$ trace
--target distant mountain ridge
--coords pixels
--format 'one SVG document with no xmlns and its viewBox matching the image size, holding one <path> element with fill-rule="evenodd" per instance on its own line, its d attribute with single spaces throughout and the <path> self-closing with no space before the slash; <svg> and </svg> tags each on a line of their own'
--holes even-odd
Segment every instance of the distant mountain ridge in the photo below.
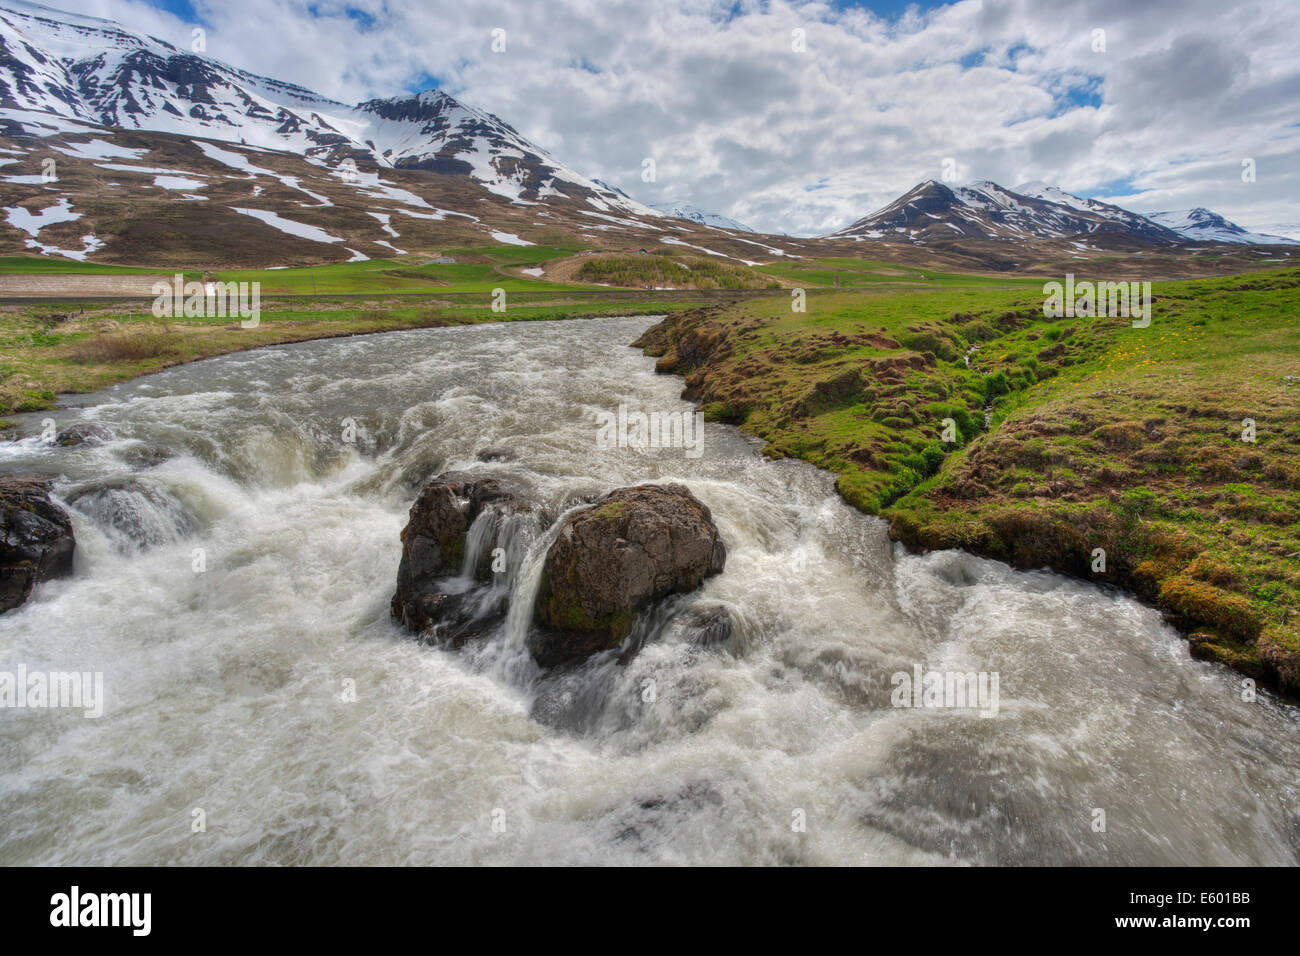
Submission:
<svg viewBox="0 0 1300 956">
<path fill-rule="evenodd" d="M 1099 200 L 1082 198 L 1042 182 L 1029 182 L 1010 190 L 988 180 L 953 187 L 928 179 L 881 209 L 826 237 L 833 238 L 892 240 L 921 245 L 950 242 L 961 239 L 1050 240 L 1085 242 L 1089 240 L 1160 245 L 1180 244 L 1189 240 L 1245 243 L 1293 242 L 1287 238 L 1253 234 L 1206 210 L 1144 216 Z"/>
<path fill-rule="evenodd" d="M 1295 244 L 1298 240 L 1291 237 L 1250 232 L 1201 206 L 1188 210 L 1151 213 L 1148 218 L 1169 228 L 1186 238 L 1195 241 L 1221 242 L 1243 244 Z"/>
<path fill-rule="evenodd" d="M 923 245 L 960 239 L 1064 240 L 1103 236 L 1159 244 L 1175 244 L 1182 240 L 1172 230 L 1114 206 L 1083 200 L 1042 184 L 1028 184 L 1029 193 L 1006 189 L 988 180 L 951 188 L 931 179 L 913 188 L 887 206 L 830 235 L 836 238 L 873 239 L 889 238 Z"/>
<path fill-rule="evenodd" d="M 684 219 L 715 228 L 753 233 L 755 230 L 733 219 L 700 208 L 688 203 L 659 203 L 651 204 L 653 208 L 668 216 Z"/>
</svg>

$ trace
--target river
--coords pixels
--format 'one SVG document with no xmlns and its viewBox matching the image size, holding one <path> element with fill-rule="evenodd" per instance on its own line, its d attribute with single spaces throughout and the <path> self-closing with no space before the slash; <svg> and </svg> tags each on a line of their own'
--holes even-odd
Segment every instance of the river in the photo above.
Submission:
<svg viewBox="0 0 1300 956">
<path fill-rule="evenodd" d="M 831 476 L 799 461 L 767 461 L 736 428 L 708 424 L 701 451 L 598 447 L 596 415 L 618 409 L 690 413 L 680 383 L 627 344 L 654 320 L 641 317 L 431 329 L 270 347 L 181 366 L 74 400 L 60 412 L 21 416 L 23 432 L 35 436 L 42 418 L 103 423 L 116 437 L 103 444 L 60 449 L 33 437 L 0 446 L 0 470 L 62 473 L 55 493 L 71 504 L 78 542 L 75 575 L 42 585 L 27 605 L 0 617 L 0 670 L 103 672 L 105 711 L 97 720 L 72 710 L 0 709 L 0 864 L 1292 864 L 1300 863 L 1300 716 L 1266 692 L 1243 701 L 1240 674 L 1195 659 L 1155 610 L 1121 594 L 1045 572 L 1023 572 L 957 552 L 911 555 L 889 543 L 883 522 L 852 511 L 834 493 Z M 537 672 L 508 625 L 459 653 L 417 643 L 392 623 L 389 611 L 407 508 L 426 479 L 448 469 L 501 477 L 558 515 L 573 498 L 643 481 L 681 481 L 711 508 L 729 552 L 725 571 L 668 611 L 705 603 L 729 608 L 734 633 L 719 646 L 701 646 L 665 612 L 631 661 L 601 657 L 557 679 Z M 997 675 L 997 711 L 893 705 L 895 676 L 915 669 Z M 529 561 L 511 580 L 517 605 L 530 588 Z M 510 460 L 478 461 L 484 447 L 508 449 Z"/>
</svg>

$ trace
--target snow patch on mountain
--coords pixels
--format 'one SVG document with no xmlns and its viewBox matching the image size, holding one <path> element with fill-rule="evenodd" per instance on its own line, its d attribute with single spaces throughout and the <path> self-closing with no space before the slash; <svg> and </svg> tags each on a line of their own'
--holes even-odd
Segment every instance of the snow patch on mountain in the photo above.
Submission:
<svg viewBox="0 0 1300 956">
<path fill-rule="evenodd" d="M 160 175 L 154 177 L 154 185 L 167 190 L 180 191 L 201 188 L 208 184 L 198 180 L 183 176 L 174 176 Z"/>
<path fill-rule="evenodd" d="M 126 159 L 139 161 L 147 150 L 121 147 L 96 139 L 92 139 L 88 142 L 82 143 L 78 142 L 68 143 L 63 146 L 53 146 L 54 150 L 76 158 L 91 160 Z"/>
<path fill-rule="evenodd" d="M 490 233 L 494 240 L 502 243 L 523 246 L 530 246 L 535 244 L 516 235 L 507 232 L 499 231 L 494 231 Z"/>
<path fill-rule="evenodd" d="M 718 252 L 701 246 L 670 237 L 664 237 L 661 241 L 667 244 L 677 245 L 695 249 L 716 257 L 730 259 L 741 262 L 749 266 L 756 266 L 761 264 L 760 262 L 748 260 Z"/>
<path fill-rule="evenodd" d="M 232 207 L 234 211 L 260 220 L 270 226 L 289 235 L 315 242 L 324 243 L 335 243 L 342 242 L 341 238 L 333 236 L 317 227 L 284 218 L 270 211 L 236 207 Z"/>
<path fill-rule="evenodd" d="M 33 212 L 21 207 L 5 207 L 6 221 L 11 225 L 26 232 L 35 238 L 41 230 L 47 226 L 62 222 L 80 219 L 83 214 L 72 211 L 70 202 L 64 197 L 54 205 L 46 207 L 37 212 Z"/>
</svg>

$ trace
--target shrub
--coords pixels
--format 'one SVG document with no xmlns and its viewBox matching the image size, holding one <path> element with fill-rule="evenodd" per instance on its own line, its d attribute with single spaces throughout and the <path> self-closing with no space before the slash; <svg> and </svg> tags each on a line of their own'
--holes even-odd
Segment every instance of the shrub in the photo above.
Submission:
<svg viewBox="0 0 1300 956">
<path fill-rule="evenodd" d="M 928 478 L 936 474 L 942 465 L 945 455 L 942 443 L 936 440 L 925 445 L 920 451 L 908 455 L 901 461 L 904 466 L 911 469 L 924 478 Z"/>
<path fill-rule="evenodd" d="M 984 392 L 986 400 L 991 400 L 996 397 L 1006 394 L 1010 389 L 1006 374 L 1001 370 L 983 378 L 984 388 Z"/>
<path fill-rule="evenodd" d="M 770 288 L 774 281 L 770 277 L 752 272 L 744 267 L 700 258 L 673 258 L 663 255 L 609 255 L 590 258 L 577 270 L 576 277 L 581 281 L 631 287 L 655 287 L 659 286 L 733 289 Z"/>
<path fill-rule="evenodd" d="M 75 362 L 87 364 L 127 362 L 167 356 L 176 353 L 178 338 L 170 328 L 150 328 L 145 330 L 98 333 L 92 337 L 73 343 L 69 350 L 69 358 Z"/>
</svg>

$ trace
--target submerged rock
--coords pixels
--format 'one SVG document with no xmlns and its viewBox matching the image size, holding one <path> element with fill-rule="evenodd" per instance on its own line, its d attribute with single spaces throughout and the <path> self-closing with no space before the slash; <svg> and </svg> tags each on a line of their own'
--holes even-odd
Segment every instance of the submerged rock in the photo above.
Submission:
<svg viewBox="0 0 1300 956">
<path fill-rule="evenodd" d="M 37 583 L 71 573 L 75 543 L 70 515 L 49 497 L 51 479 L 34 475 L 13 475 L 0 478 L 0 613 L 21 605 L 28 599 Z"/>
<path fill-rule="evenodd" d="M 82 422 L 70 426 L 57 434 L 54 441 L 57 446 L 71 447 L 86 444 L 98 444 L 112 440 L 115 435 L 105 426 L 95 422 Z"/>
<path fill-rule="evenodd" d="M 123 462 L 130 466 L 143 469 L 155 467 L 175 457 L 175 452 L 168 448 L 157 446 L 152 446 L 141 443 L 127 448 L 120 452 L 120 456 Z"/>
<path fill-rule="evenodd" d="M 182 540 L 199 530 L 200 522 L 187 506 L 164 486 L 132 477 L 93 482 L 71 491 L 67 497 L 68 504 L 93 520 L 96 526 L 109 533 L 119 550 L 149 547 Z"/>
<path fill-rule="evenodd" d="M 465 591 L 446 591 L 432 587 L 420 600 L 418 607 L 426 622 L 422 627 L 412 629 L 424 641 L 457 648 L 474 639 L 488 635 L 503 621 L 508 609 L 508 594 L 490 587 L 478 586 Z"/>
<path fill-rule="evenodd" d="M 529 636 L 529 648 L 538 663 L 547 668 L 618 646 L 631 631 L 637 613 L 653 602 L 672 594 L 691 591 L 725 566 L 726 551 L 708 508 L 681 484 L 638 486 L 616 490 L 568 517 L 546 556 L 534 612 L 539 629 Z"/>
<path fill-rule="evenodd" d="M 728 608 L 721 604 L 706 604 L 692 607 L 682 615 L 677 623 L 679 627 L 692 642 L 707 647 L 724 644 L 731 639 L 734 629 L 734 623 Z"/>
<path fill-rule="evenodd" d="M 481 595 L 472 590 L 448 588 L 445 579 L 461 574 L 469 547 L 469 533 L 479 516 L 489 511 L 498 517 L 534 511 L 532 504 L 503 489 L 497 480 L 444 473 L 424 486 L 409 512 L 409 521 L 401 533 L 402 547 L 396 590 L 391 602 L 392 617 L 418 635 L 430 636 L 441 627 L 438 636 L 458 644 L 489 629 L 504 612 L 504 595 Z M 469 576 L 482 585 L 493 583 L 492 548 L 479 547 Z"/>
</svg>

